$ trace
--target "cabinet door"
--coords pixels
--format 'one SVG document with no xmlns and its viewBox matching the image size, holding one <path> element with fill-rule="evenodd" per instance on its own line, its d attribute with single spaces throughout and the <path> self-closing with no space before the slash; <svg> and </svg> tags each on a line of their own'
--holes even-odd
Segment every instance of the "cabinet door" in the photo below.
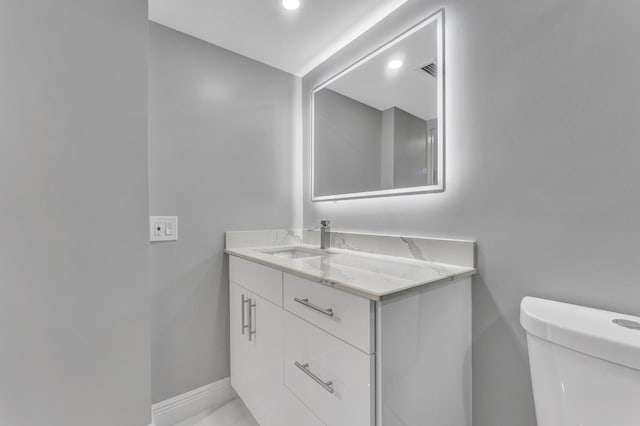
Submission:
<svg viewBox="0 0 640 426">
<path fill-rule="evenodd" d="M 232 282 L 230 282 L 230 372 L 231 384 L 234 389 L 243 400 L 249 392 L 251 388 L 251 376 L 250 367 L 253 347 L 248 340 L 248 309 L 250 294 L 247 290 Z"/>
<path fill-rule="evenodd" d="M 278 306 L 235 283 L 230 282 L 230 342 L 231 384 L 257 421 L 262 426 L 318 426 L 323 425 L 300 401 L 286 390 L 283 383 L 283 323 L 284 311 Z"/>
<path fill-rule="evenodd" d="M 281 307 L 251 292 L 250 312 L 247 319 L 250 323 L 252 349 L 250 353 L 251 357 L 247 367 L 250 377 L 250 390 L 243 396 L 243 400 L 261 426 L 281 426 L 283 411 L 283 370 L 282 366 L 283 346 L 283 311 Z"/>
</svg>

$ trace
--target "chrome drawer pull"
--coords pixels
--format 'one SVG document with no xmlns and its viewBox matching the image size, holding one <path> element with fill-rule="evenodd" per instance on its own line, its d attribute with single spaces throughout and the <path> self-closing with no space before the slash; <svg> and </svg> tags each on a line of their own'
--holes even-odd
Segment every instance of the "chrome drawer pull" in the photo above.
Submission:
<svg viewBox="0 0 640 426">
<path fill-rule="evenodd" d="M 245 335 L 245 329 L 249 327 L 245 323 L 245 304 L 250 300 L 246 298 L 244 294 L 242 295 L 241 296 L 241 329 L 242 335 Z"/>
<path fill-rule="evenodd" d="M 299 303 L 307 307 L 330 317 L 333 317 L 334 315 L 332 308 L 322 308 L 310 303 L 308 298 L 302 299 L 295 297 L 294 301 Z"/>
<path fill-rule="evenodd" d="M 326 382 L 320 379 L 320 378 L 310 371 L 308 363 L 302 364 L 296 361 L 295 362 L 295 366 L 297 367 L 310 377 L 319 384 L 326 390 L 330 393 L 334 394 L 333 384 L 331 380 Z"/>
</svg>

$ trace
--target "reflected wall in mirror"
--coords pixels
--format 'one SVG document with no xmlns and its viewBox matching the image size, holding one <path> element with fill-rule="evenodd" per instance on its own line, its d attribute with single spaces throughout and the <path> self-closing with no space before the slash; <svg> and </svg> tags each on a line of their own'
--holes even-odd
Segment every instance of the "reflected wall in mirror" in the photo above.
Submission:
<svg viewBox="0 0 640 426">
<path fill-rule="evenodd" d="M 311 96 L 312 132 L 312 200 L 317 201 L 441 191 L 444 187 L 444 112 L 443 13 L 442 9 L 314 89 Z"/>
</svg>

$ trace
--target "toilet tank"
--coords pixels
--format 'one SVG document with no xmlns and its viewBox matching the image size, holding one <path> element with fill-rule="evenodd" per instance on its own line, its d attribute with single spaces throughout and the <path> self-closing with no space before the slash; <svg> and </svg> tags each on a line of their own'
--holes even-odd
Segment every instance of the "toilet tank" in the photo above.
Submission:
<svg viewBox="0 0 640 426">
<path fill-rule="evenodd" d="M 526 331 L 534 399 L 538 426 L 640 426 L 640 318 L 627 315 L 526 296 L 522 301 L 520 318 L 521 324 Z"/>
</svg>

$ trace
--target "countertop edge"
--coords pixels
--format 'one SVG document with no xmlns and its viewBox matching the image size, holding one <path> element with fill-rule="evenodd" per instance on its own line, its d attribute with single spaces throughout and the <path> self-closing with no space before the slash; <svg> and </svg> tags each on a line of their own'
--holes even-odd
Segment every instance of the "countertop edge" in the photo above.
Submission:
<svg viewBox="0 0 640 426">
<path fill-rule="evenodd" d="M 313 281 L 326 286 L 334 288 L 375 301 L 380 301 L 427 287 L 457 280 L 472 276 L 478 272 L 476 267 L 464 272 L 425 282 L 418 282 L 390 292 L 382 293 L 376 293 L 368 292 L 340 282 L 323 278 L 316 275 L 306 273 L 296 269 L 288 267 L 275 263 L 269 262 L 263 259 L 240 253 L 233 249 L 225 249 L 224 253 L 228 255 L 233 256 L 288 273 L 295 276 Z"/>
</svg>

